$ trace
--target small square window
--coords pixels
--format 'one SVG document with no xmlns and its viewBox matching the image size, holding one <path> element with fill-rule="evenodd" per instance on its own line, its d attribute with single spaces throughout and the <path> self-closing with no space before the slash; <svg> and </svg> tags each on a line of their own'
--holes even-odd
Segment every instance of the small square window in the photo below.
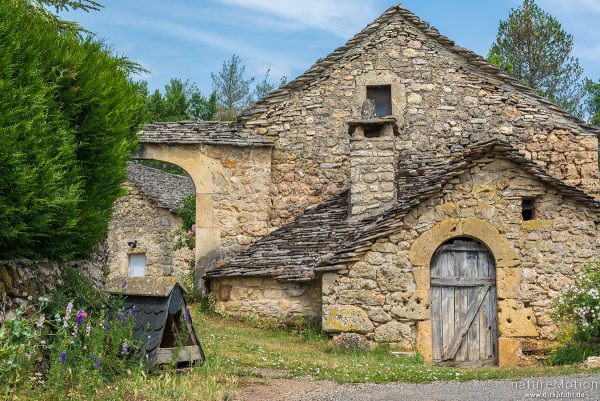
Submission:
<svg viewBox="0 0 600 401">
<path fill-rule="evenodd" d="M 145 254 L 128 254 L 128 277 L 141 277 L 145 276 L 146 258 Z"/>
<path fill-rule="evenodd" d="M 375 104 L 375 110 L 376 116 L 380 118 L 392 115 L 391 89 L 391 85 L 380 85 L 376 86 L 367 86 L 367 91 L 366 98 L 372 100 Z"/>
<path fill-rule="evenodd" d="M 532 220 L 536 218 L 536 205 L 535 198 L 523 198 L 522 201 L 522 215 L 523 221 L 528 221 Z"/>
</svg>

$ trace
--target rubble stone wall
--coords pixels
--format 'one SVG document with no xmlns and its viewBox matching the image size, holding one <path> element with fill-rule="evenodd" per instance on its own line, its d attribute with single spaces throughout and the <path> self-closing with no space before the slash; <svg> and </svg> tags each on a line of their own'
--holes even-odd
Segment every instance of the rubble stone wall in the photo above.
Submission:
<svg viewBox="0 0 600 401">
<path fill-rule="evenodd" d="M 256 317 L 281 322 L 287 322 L 299 319 L 320 319 L 321 313 L 321 288 L 317 281 L 306 283 L 280 282 L 270 277 L 230 277 L 232 278 L 211 279 L 211 291 L 215 297 L 217 310 L 235 316 Z"/>
<path fill-rule="evenodd" d="M 146 276 L 184 276 L 190 272 L 190 262 L 194 262 L 194 252 L 188 249 L 173 250 L 176 240 L 175 232 L 182 226 L 181 219 L 173 212 L 159 207 L 134 186 L 126 184 L 127 194 L 115 201 L 113 214 L 110 221 L 107 239 L 109 276 L 128 276 L 128 254 L 146 254 Z M 136 240 L 138 245 L 132 250 L 127 243 L 132 240 Z"/>
<path fill-rule="evenodd" d="M 80 271 L 81 275 L 94 285 L 100 288 L 104 285 L 104 281 L 107 274 L 107 252 L 104 242 L 96 248 L 93 255 L 87 260 L 82 260 L 65 262 L 61 261 L 36 261 L 22 260 L 0 261 L 0 322 L 12 317 L 19 306 L 26 305 L 30 303 L 37 305 L 38 298 L 42 296 L 49 296 L 52 292 L 61 282 L 61 273 L 68 268 L 74 268 Z"/>
<path fill-rule="evenodd" d="M 361 260 L 335 273 L 325 273 L 322 279 L 323 301 L 323 329 L 337 337 L 345 333 L 356 333 L 373 342 L 389 342 L 405 349 L 416 349 L 431 361 L 431 329 L 429 311 L 429 264 L 434 251 L 448 239 L 464 236 L 478 240 L 490 249 L 496 263 L 500 365 L 525 365 L 534 363 L 555 339 L 556 327 L 550 317 L 551 301 L 574 277 L 583 266 L 600 259 L 600 238 L 598 234 L 598 216 L 585 206 L 565 198 L 555 190 L 547 187 L 508 161 L 483 159 L 479 163 L 444 186 L 440 195 L 422 203 L 403 218 L 405 229 L 375 242 Z M 536 197 L 537 219 L 523 222 L 521 212 L 522 197 Z"/>
<path fill-rule="evenodd" d="M 309 206 L 317 204 L 348 188 L 350 144 L 346 120 L 360 116 L 360 100 L 365 98 L 366 85 L 388 83 L 392 85 L 393 115 L 397 118 L 400 131 L 396 145 L 400 158 L 409 158 L 424 155 L 447 158 L 476 142 L 496 137 L 512 143 L 554 175 L 597 196 L 600 192 L 598 177 L 598 140 L 549 105 L 467 62 L 465 58 L 424 33 L 411 23 L 397 15 L 349 51 L 348 56 L 323 68 L 324 72 L 287 96 L 267 107 L 265 111 L 242 119 L 246 126 L 277 141 L 273 154 L 272 181 L 271 192 L 274 205 L 269 212 L 270 227 L 278 227 L 294 218 Z"/>
</svg>

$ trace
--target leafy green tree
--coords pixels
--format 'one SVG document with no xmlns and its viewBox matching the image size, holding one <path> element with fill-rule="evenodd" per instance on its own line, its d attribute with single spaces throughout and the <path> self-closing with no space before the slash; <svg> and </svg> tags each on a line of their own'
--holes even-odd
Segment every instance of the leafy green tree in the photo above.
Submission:
<svg viewBox="0 0 600 401">
<path fill-rule="evenodd" d="M 98 2 L 91 0 L 12 0 L 15 1 L 24 1 L 29 10 L 37 13 L 48 21 L 52 23 L 60 30 L 83 31 L 85 30 L 75 22 L 64 20 L 52 12 L 52 8 L 56 12 L 73 10 L 77 10 L 87 12 L 100 10 L 103 6 Z"/>
<path fill-rule="evenodd" d="M 269 81 L 270 69 L 268 69 L 265 74 L 263 80 L 258 83 L 255 88 L 254 95 L 254 101 L 259 101 L 264 97 L 278 88 L 286 84 L 287 82 L 287 77 L 283 76 L 280 80 L 278 84 L 273 83 Z"/>
<path fill-rule="evenodd" d="M 216 95 L 212 94 L 208 99 L 203 96 L 196 85 L 192 84 L 188 81 L 183 81 L 179 79 L 171 79 L 169 83 L 165 86 L 163 95 L 158 89 L 149 96 L 146 88 L 146 109 L 145 122 L 159 122 L 191 120 L 198 121 L 208 121 L 215 120 L 217 115 L 216 106 Z M 147 89 L 147 84 L 143 84 Z"/>
<path fill-rule="evenodd" d="M 198 90 L 190 95 L 188 113 L 191 119 L 197 121 L 212 121 L 217 119 L 217 106 L 216 93 L 212 92 L 209 98 L 205 98 Z"/>
<path fill-rule="evenodd" d="M 124 180 L 126 163 L 137 144 L 137 133 L 143 113 L 143 102 L 139 86 L 132 82 L 132 62 L 120 57 L 115 57 L 103 43 L 73 30 L 61 30 L 59 24 L 31 8 L 31 3 L 25 0 L 0 1 L 0 139 L 0 166 L 0 258 L 70 258 L 86 256 L 106 232 L 114 201 L 122 194 L 121 184 Z"/>
<path fill-rule="evenodd" d="M 211 73 L 213 85 L 213 90 L 216 94 L 217 103 L 221 119 L 234 120 L 242 110 L 252 103 L 251 85 L 255 79 L 254 77 L 246 78 L 245 73 L 246 68 L 239 57 L 234 54 L 230 59 L 223 62 L 221 71 L 217 73 Z"/>
<path fill-rule="evenodd" d="M 587 97 L 586 102 L 586 110 L 589 114 L 589 121 L 592 125 L 600 126 L 600 79 L 598 82 L 594 82 L 588 79 L 586 82 Z"/>
<path fill-rule="evenodd" d="M 555 102 L 574 114 L 581 116 L 582 112 L 580 105 L 584 94 L 582 79 L 583 71 L 577 59 L 571 53 L 573 45 L 573 37 L 565 31 L 557 20 L 542 9 L 532 0 L 524 0 L 521 6 L 511 11 L 506 21 L 500 21 L 499 28 L 496 40 L 491 46 L 489 59 L 493 63 L 509 72 L 517 78 L 535 89 L 542 95 Z"/>
</svg>

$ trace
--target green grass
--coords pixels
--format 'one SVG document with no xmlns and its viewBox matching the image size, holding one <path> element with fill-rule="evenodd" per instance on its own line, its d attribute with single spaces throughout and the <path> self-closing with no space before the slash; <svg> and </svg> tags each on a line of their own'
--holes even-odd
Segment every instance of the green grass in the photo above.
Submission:
<svg viewBox="0 0 600 401">
<path fill-rule="evenodd" d="M 258 322 L 249 323 L 234 319 L 202 313 L 194 315 L 194 324 L 208 360 L 216 356 L 225 357 L 238 371 L 246 367 L 268 368 L 288 371 L 286 377 L 290 378 L 303 377 L 318 380 L 331 380 L 341 383 L 354 383 L 363 382 L 382 383 L 399 381 L 408 382 L 429 382 L 439 380 L 458 380 L 509 379 L 528 377 L 580 373 L 583 371 L 575 366 L 548 366 L 509 368 L 500 368 L 496 367 L 463 369 L 447 367 L 437 367 L 424 364 L 420 356 L 400 356 L 392 355 L 387 347 L 380 347 L 372 351 L 345 352 L 332 347 L 327 337 L 309 330 L 295 333 Z"/>
</svg>

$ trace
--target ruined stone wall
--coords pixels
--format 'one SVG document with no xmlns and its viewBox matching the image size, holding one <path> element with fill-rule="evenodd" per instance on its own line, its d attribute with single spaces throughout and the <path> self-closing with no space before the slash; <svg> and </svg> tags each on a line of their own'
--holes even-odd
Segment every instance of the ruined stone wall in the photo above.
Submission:
<svg viewBox="0 0 600 401">
<path fill-rule="evenodd" d="M 232 278 L 211 279 L 211 291 L 215 296 L 217 310 L 234 316 L 257 317 L 282 322 L 286 322 L 304 318 L 319 319 L 321 315 L 321 289 L 318 282 L 302 283 L 280 282 L 270 277 L 230 277 Z"/>
<path fill-rule="evenodd" d="M 483 160 L 469 171 L 447 183 L 438 196 L 423 203 L 407 214 L 403 220 L 406 229 L 376 242 L 360 261 L 336 273 L 325 273 L 322 280 L 323 300 L 323 329 L 336 335 L 346 332 L 359 333 L 369 340 L 394 343 L 403 348 L 418 349 L 427 360 L 431 360 L 431 329 L 429 311 L 429 264 L 434 251 L 448 239 L 464 236 L 479 240 L 490 249 L 496 263 L 500 359 L 500 365 L 530 364 L 535 362 L 535 357 L 547 349 L 551 341 L 555 339 L 556 327 L 549 316 L 551 301 L 582 267 L 600 258 L 600 238 L 598 234 L 598 215 L 582 205 L 563 197 L 557 192 L 541 184 L 509 162 L 501 160 Z M 537 219 L 524 222 L 521 215 L 522 197 L 537 197 Z"/>
<path fill-rule="evenodd" d="M 194 260 L 193 251 L 186 249 L 173 250 L 176 240 L 175 231 L 181 227 L 181 220 L 176 214 L 158 206 L 134 186 L 126 184 L 127 194 L 115 202 L 113 214 L 109 223 L 107 241 L 109 254 L 108 258 L 109 276 L 128 276 L 128 254 L 146 254 L 146 276 L 173 276 L 180 277 L 190 273 L 190 261 Z M 137 240 L 137 246 L 132 250 L 128 245 L 129 240 Z"/>
<path fill-rule="evenodd" d="M 537 99 L 468 64 L 465 59 L 424 34 L 412 24 L 395 15 L 389 24 L 382 26 L 363 43 L 350 50 L 351 55 L 325 68 L 321 75 L 293 93 L 289 99 L 269 106 L 263 113 L 251 115 L 242 120 L 248 127 L 277 141 L 273 154 L 272 185 L 273 209 L 269 212 L 270 226 L 278 227 L 294 218 L 309 206 L 319 203 L 348 188 L 350 150 L 347 119 L 359 117 L 361 101 L 365 98 L 365 84 L 392 84 L 393 115 L 397 118 L 400 131 L 396 146 L 399 157 L 406 158 L 425 154 L 445 158 L 468 147 L 475 142 L 492 138 L 499 138 L 513 143 L 555 176 L 594 194 L 599 195 L 597 147 L 598 143 L 596 136 L 583 136 L 579 126 Z"/>
</svg>

